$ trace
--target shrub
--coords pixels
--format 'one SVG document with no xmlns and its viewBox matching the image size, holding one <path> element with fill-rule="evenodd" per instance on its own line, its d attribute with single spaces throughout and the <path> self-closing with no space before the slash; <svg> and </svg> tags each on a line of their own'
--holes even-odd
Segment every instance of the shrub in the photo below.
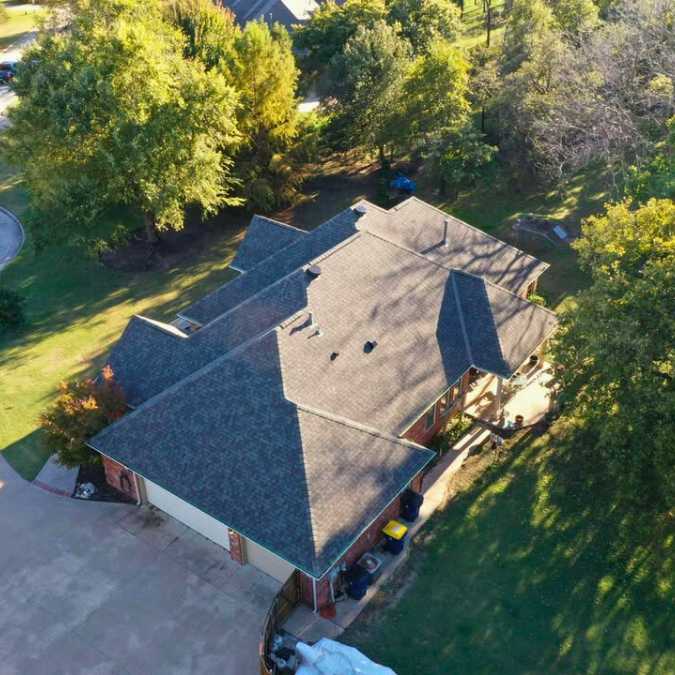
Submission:
<svg viewBox="0 0 675 675">
<path fill-rule="evenodd" d="M 468 431 L 473 425 L 473 420 L 465 415 L 462 414 L 449 418 L 445 425 L 436 436 L 431 444 L 434 449 L 442 455 L 454 446 Z"/>
<path fill-rule="evenodd" d="M 25 300 L 18 292 L 8 289 L 0 288 L 0 330 L 19 327 L 25 323 L 24 306 Z"/>
<path fill-rule="evenodd" d="M 89 379 L 61 384 L 59 388 L 60 393 L 55 403 L 40 416 L 40 425 L 46 433 L 46 442 L 49 448 L 56 452 L 59 463 L 70 468 L 99 461 L 99 455 L 91 450 L 86 444 L 89 439 L 125 413 L 126 405 L 122 389 L 116 382 L 111 368 L 106 366 L 97 380 Z"/>
</svg>

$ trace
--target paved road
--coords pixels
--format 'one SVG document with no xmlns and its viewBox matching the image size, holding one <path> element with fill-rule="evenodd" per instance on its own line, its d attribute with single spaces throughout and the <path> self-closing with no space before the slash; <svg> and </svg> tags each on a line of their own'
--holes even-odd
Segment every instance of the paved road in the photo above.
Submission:
<svg viewBox="0 0 675 675">
<path fill-rule="evenodd" d="M 22 247 L 24 242 L 24 231 L 18 219 L 10 212 L 2 207 L 0 207 L 0 271 L 14 259 Z"/>
<path fill-rule="evenodd" d="M 83 502 L 47 493 L 19 478 L 0 455 L 0 672 L 4 675 L 160 675 L 182 674 L 255 675 L 259 672 L 256 658 L 259 635 L 264 616 L 280 584 L 251 567 L 234 564 L 226 552 L 169 517 L 158 520 L 153 512 L 127 505 Z"/>
</svg>

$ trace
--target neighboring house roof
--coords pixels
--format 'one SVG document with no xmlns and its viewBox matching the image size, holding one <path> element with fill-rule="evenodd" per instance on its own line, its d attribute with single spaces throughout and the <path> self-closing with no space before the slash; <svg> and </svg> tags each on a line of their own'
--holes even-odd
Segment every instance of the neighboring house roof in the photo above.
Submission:
<svg viewBox="0 0 675 675">
<path fill-rule="evenodd" d="M 422 447 L 293 402 L 284 397 L 277 333 L 273 331 L 233 356 L 221 357 L 101 432 L 91 442 L 92 447 L 127 466 L 313 576 L 319 579 L 434 455 Z"/>
<path fill-rule="evenodd" d="M 231 267 L 241 272 L 246 272 L 271 256 L 279 252 L 306 234 L 306 232 L 272 219 L 256 215 L 252 219 L 246 231 L 244 239 L 238 249 Z"/>
<path fill-rule="evenodd" d="M 261 250 L 261 262 L 182 312 L 203 326 L 189 335 L 173 327 L 135 316 L 110 355 L 110 365 L 135 411 L 94 438 L 91 445 L 315 576 L 319 575 L 415 475 L 429 457 L 417 447 L 397 440 L 471 365 L 507 379 L 557 327 L 555 315 L 483 277 L 450 266 L 456 260 L 470 267 L 466 254 L 450 253 L 451 245 L 435 252 L 415 251 L 395 239 L 405 239 L 399 216 L 364 202 L 345 211 L 268 257 L 262 240 L 248 246 L 254 258 Z M 491 256 L 491 272 L 502 255 L 510 257 L 512 271 L 522 262 L 525 274 L 536 274 L 541 264 L 505 245 Z M 277 225 L 260 222 L 248 231 L 255 241 L 266 231 L 278 236 Z M 476 254 L 494 244 L 468 239 Z M 412 214 L 425 211 L 416 202 Z"/>
<path fill-rule="evenodd" d="M 270 23 L 278 22 L 287 27 L 307 21 L 311 15 L 319 6 L 315 0 L 223 0 L 222 4 L 233 12 L 241 24 L 261 18 Z"/>
</svg>

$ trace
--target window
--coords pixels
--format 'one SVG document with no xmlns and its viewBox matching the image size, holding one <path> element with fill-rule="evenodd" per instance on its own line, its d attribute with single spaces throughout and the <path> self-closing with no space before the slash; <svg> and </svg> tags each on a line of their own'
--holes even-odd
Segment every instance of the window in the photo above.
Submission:
<svg viewBox="0 0 675 675">
<path fill-rule="evenodd" d="M 459 391 L 457 386 L 452 386 L 439 400 L 439 414 L 443 416 L 447 415 L 451 410 L 456 399 Z"/>
<path fill-rule="evenodd" d="M 435 420 L 435 416 L 436 406 L 434 405 L 426 412 L 425 417 L 425 430 L 429 430 L 434 426 Z"/>
</svg>

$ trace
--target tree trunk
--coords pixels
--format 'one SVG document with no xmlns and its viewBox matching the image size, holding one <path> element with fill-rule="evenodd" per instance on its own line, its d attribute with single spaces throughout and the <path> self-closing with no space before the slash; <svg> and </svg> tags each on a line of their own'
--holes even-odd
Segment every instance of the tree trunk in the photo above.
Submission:
<svg viewBox="0 0 675 675">
<path fill-rule="evenodd" d="M 155 224 L 155 219 L 154 214 L 149 212 L 145 212 L 144 216 L 144 220 L 146 235 L 148 243 L 154 245 L 158 243 L 159 239 Z"/>
<path fill-rule="evenodd" d="M 481 132 L 485 134 L 485 116 L 486 118 L 485 110 L 485 106 L 481 106 Z"/>
</svg>

